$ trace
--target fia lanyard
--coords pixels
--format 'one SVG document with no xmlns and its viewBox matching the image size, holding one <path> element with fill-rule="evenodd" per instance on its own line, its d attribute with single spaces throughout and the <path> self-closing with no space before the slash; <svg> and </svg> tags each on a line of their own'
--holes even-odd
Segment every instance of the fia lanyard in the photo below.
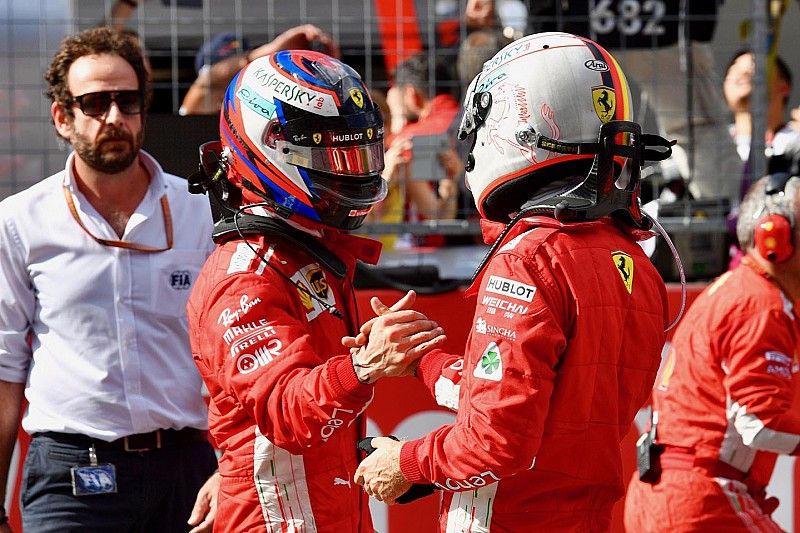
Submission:
<svg viewBox="0 0 800 533">
<path fill-rule="evenodd" d="M 171 249 L 173 245 L 173 226 L 170 209 L 166 195 L 163 195 L 160 200 L 164 222 L 166 238 L 166 247 L 161 248 L 157 248 L 121 240 L 111 240 L 100 238 L 92 234 L 82 221 L 78 213 L 71 193 L 67 185 L 63 185 L 63 189 L 66 201 L 73 218 L 82 229 L 93 239 L 101 245 L 128 249 L 134 251 L 149 253 L 154 253 L 166 251 Z"/>
</svg>

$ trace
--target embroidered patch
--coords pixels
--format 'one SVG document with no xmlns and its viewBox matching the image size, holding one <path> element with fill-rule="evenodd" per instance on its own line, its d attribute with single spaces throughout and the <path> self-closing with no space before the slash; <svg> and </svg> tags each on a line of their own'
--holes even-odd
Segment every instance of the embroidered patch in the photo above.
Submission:
<svg viewBox="0 0 800 533">
<path fill-rule="evenodd" d="M 496 343 L 491 342 L 484 351 L 475 368 L 473 374 L 474 377 L 495 381 L 501 381 L 503 369 L 501 353 Z"/>
</svg>

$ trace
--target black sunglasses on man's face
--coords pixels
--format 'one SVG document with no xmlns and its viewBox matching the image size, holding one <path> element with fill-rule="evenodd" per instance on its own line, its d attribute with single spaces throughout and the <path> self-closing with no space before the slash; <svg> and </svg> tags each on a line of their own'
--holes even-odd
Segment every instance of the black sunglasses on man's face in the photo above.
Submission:
<svg viewBox="0 0 800 533">
<path fill-rule="evenodd" d="M 109 109 L 112 102 L 116 103 L 120 111 L 125 114 L 138 114 L 142 112 L 143 104 L 143 94 L 137 90 L 124 90 L 122 91 L 105 91 L 86 93 L 72 98 L 71 105 L 77 104 L 84 114 L 91 117 L 99 117 L 105 115 Z"/>
</svg>

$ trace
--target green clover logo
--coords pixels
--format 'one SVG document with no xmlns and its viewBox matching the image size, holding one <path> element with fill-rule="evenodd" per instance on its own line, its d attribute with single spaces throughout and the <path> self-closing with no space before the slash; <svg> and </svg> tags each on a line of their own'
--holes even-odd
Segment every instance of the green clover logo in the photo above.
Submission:
<svg viewBox="0 0 800 533">
<path fill-rule="evenodd" d="M 483 369 L 486 374 L 491 374 L 495 372 L 500 365 L 500 357 L 498 351 L 491 350 L 482 356 L 480 363 Z"/>
</svg>

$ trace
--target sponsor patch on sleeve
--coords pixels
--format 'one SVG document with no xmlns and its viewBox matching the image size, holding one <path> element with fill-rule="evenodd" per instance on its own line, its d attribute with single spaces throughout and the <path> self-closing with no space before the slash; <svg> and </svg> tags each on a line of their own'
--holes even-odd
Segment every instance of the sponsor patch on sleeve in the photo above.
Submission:
<svg viewBox="0 0 800 533">
<path fill-rule="evenodd" d="M 238 272 L 244 272 L 248 270 L 252 261 L 256 256 L 255 252 L 247 243 L 239 242 L 235 251 L 232 255 L 227 271 L 227 274 Z"/>
<path fill-rule="evenodd" d="M 767 373 L 790 379 L 792 375 L 793 365 L 793 359 L 790 357 L 780 352 L 774 351 L 767 351 L 765 354 L 765 358 L 767 362 Z"/>
<path fill-rule="evenodd" d="M 495 342 L 490 342 L 479 359 L 473 372 L 473 376 L 479 378 L 494 381 L 499 381 L 502 379 L 503 369 L 501 353 L 499 348 Z"/>
<path fill-rule="evenodd" d="M 490 275 L 485 286 L 486 291 L 524 301 L 528 302 L 532 301 L 536 291 L 536 287 L 514 280 L 494 275 Z"/>
</svg>

